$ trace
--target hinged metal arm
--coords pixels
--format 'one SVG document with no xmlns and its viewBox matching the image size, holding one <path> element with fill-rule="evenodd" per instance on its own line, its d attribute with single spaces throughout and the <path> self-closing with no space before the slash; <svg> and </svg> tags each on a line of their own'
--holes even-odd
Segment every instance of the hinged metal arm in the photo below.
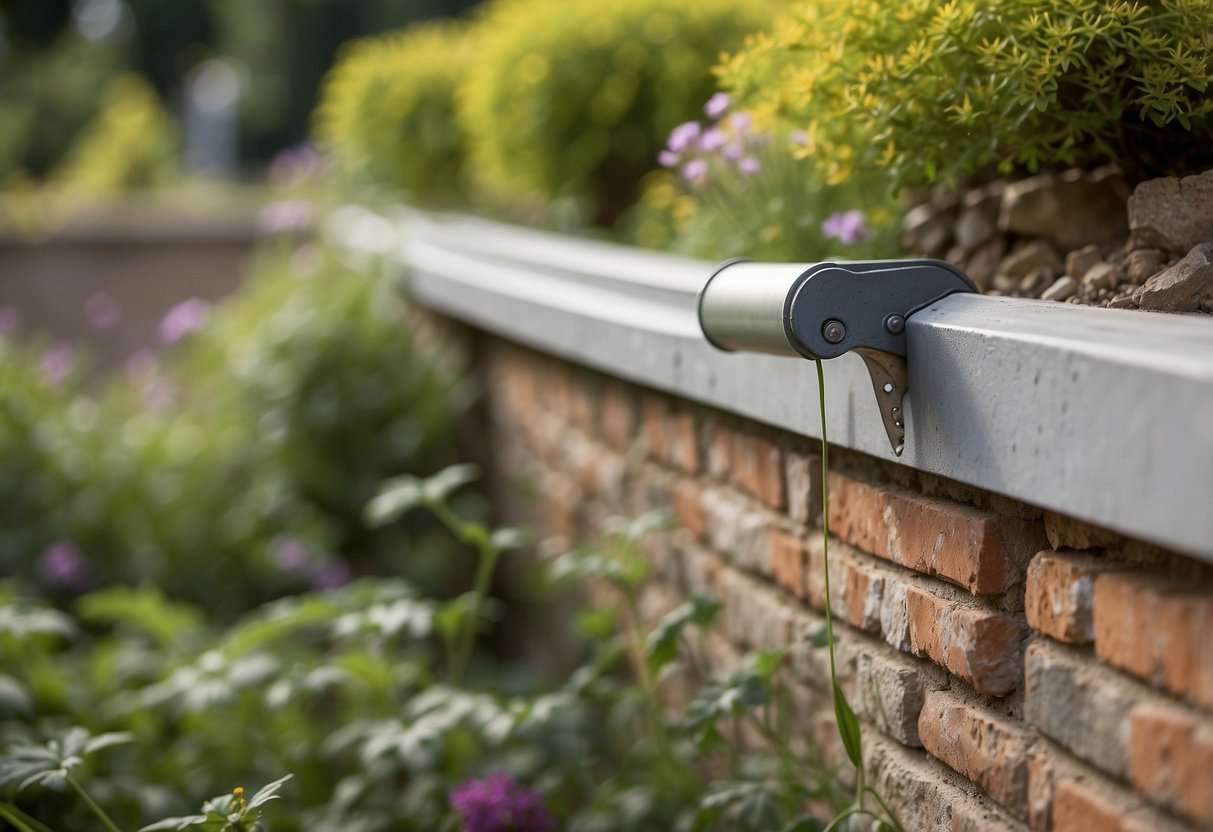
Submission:
<svg viewBox="0 0 1213 832">
<path fill-rule="evenodd" d="M 815 264 L 766 264 L 733 260 L 719 268 L 701 290 L 698 301 L 700 327 L 708 341 L 722 350 L 754 351 L 824 360 L 855 350 L 863 359 L 871 376 L 882 419 L 895 454 L 901 455 L 905 443 L 903 398 L 909 390 L 905 328 L 909 316 L 949 293 L 977 291 L 972 281 L 955 267 L 938 260 L 828 262 Z"/>
</svg>

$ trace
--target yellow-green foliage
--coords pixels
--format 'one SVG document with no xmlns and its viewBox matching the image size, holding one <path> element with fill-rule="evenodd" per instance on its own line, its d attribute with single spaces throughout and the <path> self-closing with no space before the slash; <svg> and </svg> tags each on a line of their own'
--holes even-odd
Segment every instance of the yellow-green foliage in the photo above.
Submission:
<svg viewBox="0 0 1213 832">
<path fill-rule="evenodd" d="M 1134 177 L 1196 169 L 1213 164 L 1213 102 L 1208 87 L 1213 78 L 1213 4 L 1207 0 L 1159 0 L 1155 2 L 1078 0 L 902 0 L 898 2 L 813 0 L 801 4 L 767 34 L 756 36 L 721 68 L 722 83 L 751 106 L 784 116 L 806 127 L 810 140 L 805 149 L 830 181 L 839 182 L 872 163 L 890 168 L 901 180 L 929 180 L 994 164 L 1007 171 L 1017 165 L 1086 164 L 1112 159 Z"/>
<path fill-rule="evenodd" d="M 127 189 L 152 187 L 170 182 L 179 172 L 179 139 L 176 125 L 149 83 L 138 75 L 124 75 L 113 81 L 106 90 L 101 111 L 80 135 L 55 178 L 70 189 L 93 193 L 110 193 Z"/>
<path fill-rule="evenodd" d="M 471 165 L 477 184 L 498 198 L 515 203 L 541 203 L 554 198 L 571 197 L 583 204 L 590 219 L 606 225 L 635 198 L 641 176 L 656 166 L 655 158 L 672 126 L 697 116 L 716 86 L 710 71 L 724 50 L 739 47 L 745 34 L 765 26 L 772 18 L 771 4 L 740 0 L 505 0 L 489 8 L 479 21 L 478 58 L 458 97 L 458 116 L 471 141 Z"/>
<path fill-rule="evenodd" d="M 403 188 L 416 198 L 443 198 L 459 191 L 465 144 L 453 117 L 454 90 L 466 72 L 469 49 L 464 25 L 444 21 L 415 26 L 401 33 L 355 41 L 344 47 L 324 84 L 314 119 L 314 129 L 321 144 L 333 152 L 339 163 L 362 178 Z"/>
</svg>

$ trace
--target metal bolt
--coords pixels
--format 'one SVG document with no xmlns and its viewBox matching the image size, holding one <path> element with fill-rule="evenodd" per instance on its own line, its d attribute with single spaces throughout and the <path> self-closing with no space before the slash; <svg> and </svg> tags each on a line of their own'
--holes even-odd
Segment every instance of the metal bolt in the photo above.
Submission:
<svg viewBox="0 0 1213 832">
<path fill-rule="evenodd" d="M 904 331 L 905 325 L 905 318 L 898 314 L 890 314 L 885 318 L 884 325 L 887 332 L 894 335 L 900 334 Z"/>
<path fill-rule="evenodd" d="M 846 337 L 846 329 L 843 323 L 837 320 L 829 320 L 823 326 L 822 333 L 825 340 L 832 344 L 838 344 Z"/>
</svg>

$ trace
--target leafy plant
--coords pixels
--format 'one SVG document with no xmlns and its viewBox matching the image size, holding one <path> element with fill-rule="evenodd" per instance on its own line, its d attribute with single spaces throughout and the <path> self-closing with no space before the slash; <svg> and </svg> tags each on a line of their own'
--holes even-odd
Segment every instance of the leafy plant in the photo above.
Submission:
<svg viewBox="0 0 1213 832">
<path fill-rule="evenodd" d="M 669 129 L 691 117 L 712 90 L 711 66 L 724 48 L 739 45 L 743 35 L 759 28 L 771 18 L 766 6 L 732 0 L 711 0 L 690 4 L 672 0 L 614 0 L 570 3 L 559 0 L 505 0 L 490 6 L 477 22 L 477 58 L 458 94 L 458 117 L 470 140 L 471 168 L 476 184 L 515 209 L 528 207 L 558 222 L 590 222 L 608 227 L 636 197 L 641 176 L 650 169 Z"/>
<path fill-rule="evenodd" d="M 750 112 L 733 109 L 728 95 L 719 92 L 706 103 L 707 122 L 689 121 L 674 128 L 658 158 L 666 170 L 646 175 L 641 199 L 630 215 L 630 233 L 638 244 L 715 260 L 743 256 L 772 261 L 819 261 L 838 256 L 849 258 L 889 256 L 896 251 L 890 235 L 890 220 L 897 212 L 887 188 L 879 185 L 864 187 L 858 182 L 827 186 L 810 166 L 793 158 L 804 136 L 782 124 L 758 125 Z M 853 215 L 859 217 L 845 234 L 832 229 L 835 217 Z"/>
<path fill-rule="evenodd" d="M 416 25 L 403 32 L 346 43 L 325 80 L 313 118 L 315 134 L 322 145 L 331 149 L 339 163 L 362 181 L 401 187 L 414 202 L 448 201 L 462 192 L 466 141 L 454 118 L 455 89 L 467 73 L 474 52 L 464 25 L 443 21 Z"/>
<path fill-rule="evenodd" d="M 265 804 L 280 797 L 278 791 L 292 775 L 287 775 L 262 787 L 251 798 L 245 799 L 243 787 L 236 787 L 231 794 L 215 797 L 203 804 L 201 814 L 170 818 L 142 827 L 141 832 L 156 832 L 160 830 L 179 830 L 195 829 L 207 832 L 254 832 L 261 829 L 260 820 Z"/>
<path fill-rule="evenodd" d="M 847 181 L 873 165 L 887 169 L 901 181 L 929 181 L 995 165 L 1005 172 L 1019 166 L 1116 162 L 1133 178 L 1206 169 L 1213 163 L 1213 100 L 1207 89 L 1213 77 L 1213 7 L 1202 0 L 1116 1 L 1015 0 L 988 5 L 969 0 L 912 0 L 891 11 L 876 0 L 847 4 L 803 2 L 765 34 L 754 37 L 720 69 L 722 83 L 750 108 L 784 117 L 807 131 L 802 153 L 830 184 Z"/>
</svg>

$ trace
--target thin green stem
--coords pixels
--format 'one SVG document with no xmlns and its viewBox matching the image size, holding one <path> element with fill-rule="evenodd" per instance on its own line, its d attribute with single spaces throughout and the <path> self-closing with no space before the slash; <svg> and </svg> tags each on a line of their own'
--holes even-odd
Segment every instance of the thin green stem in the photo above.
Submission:
<svg viewBox="0 0 1213 832">
<path fill-rule="evenodd" d="M 118 828 L 100 806 L 96 803 L 82 786 L 75 780 L 70 775 L 66 775 L 66 781 L 83 801 L 98 819 L 108 832 L 121 832 Z"/>
<path fill-rule="evenodd" d="M 838 689 L 833 629 L 832 625 L 829 559 L 828 547 L 829 543 L 829 521 L 828 444 L 826 410 L 826 394 L 823 365 L 820 359 L 815 359 L 819 388 L 819 397 L 821 436 L 822 440 L 821 467 L 823 554 L 824 587 L 826 600 L 825 611 L 831 681 L 834 688 Z M 864 768 L 861 761 L 856 766 L 856 781 L 855 806 L 862 811 L 865 791 L 865 777 Z"/>
<path fill-rule="evenodd" d="M 444 503 L 436 502 L 429 504 L 431 510 L 455 537 L 476 547 L 478 554 L 477 566 L 473 582 L 473 604 L 452 644 L 446 643 L 450 668 L 450 683 L 457 686 L 462 684 L 474 645 L 480 617 L 502 549 L 494 545 L 488 533 L 478 536 L 469 533 L 467 526 Z"/>
<path fill-rule="evenodd" d="M 54 832 L 51 828 L 30 816 L 13 804 L 0 804 L 0 817 L 15 827 L 20 832 Z"/>
</svg>

